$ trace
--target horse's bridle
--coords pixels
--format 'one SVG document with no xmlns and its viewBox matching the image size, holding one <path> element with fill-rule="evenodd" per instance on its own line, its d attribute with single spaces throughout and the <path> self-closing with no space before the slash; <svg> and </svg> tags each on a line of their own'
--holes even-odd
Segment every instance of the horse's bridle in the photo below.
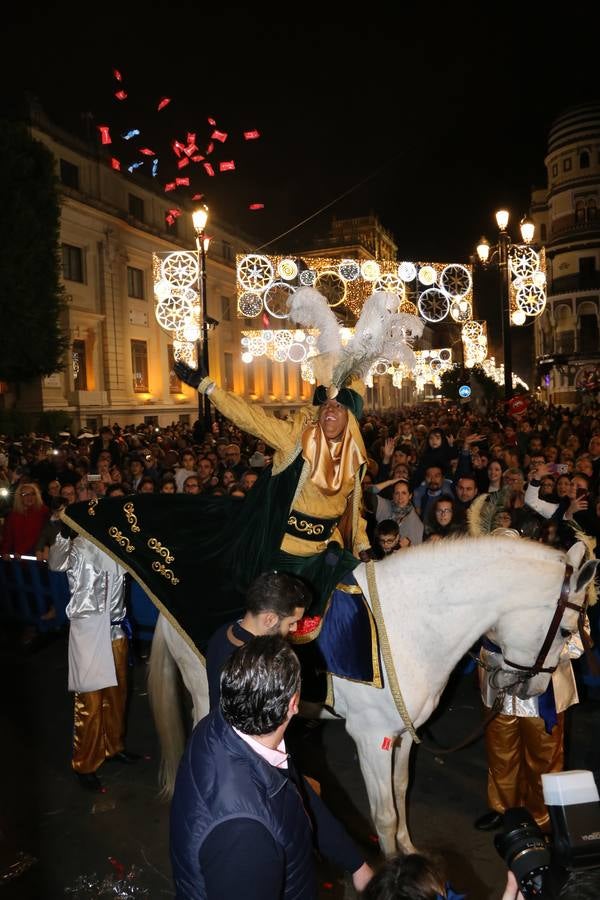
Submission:
<svg viewBox="0 0 600 900">
<path fill-rule="evenodd" d="M 504 663 L 513 668 L 527 673 L 518 680 L 526 680 L 541 673 L 553 673 L 559 664 L 552 667 L 544 667 L 543 663 L 554 640 L 564 613 L 567 608 L 578 612 L 578 629 L 585 648 L 587 641 L 587 637 L 584 630 L 585 618 L 588 602 L 587 594 L 581 606 L 569 601 L 570 591 L 570 581 L 573 571 L 573 566 L 567 564 L 555 612 L 536 660 L 532 666 L 526 666 L 512 662 L 504 657 Z"/>
</svg>

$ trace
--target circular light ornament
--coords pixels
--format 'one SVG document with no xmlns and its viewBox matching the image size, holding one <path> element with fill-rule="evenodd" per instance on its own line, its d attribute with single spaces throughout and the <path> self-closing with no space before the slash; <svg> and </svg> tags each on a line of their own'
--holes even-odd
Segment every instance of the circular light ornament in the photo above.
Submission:
<svg viewBox="0 0 600 900">
<path fill-rule="evenodd" d="M 367 260 L 361 263 L 361 271 L 363 278 L 367 281 L 372 282 L 378 280 L 381 274 L 380 267 L 376 260 Z"/>
<path fill-rule="evenodd" d="M 430 365 L 430 369 L 434 372 L 441 370 L 442 366 L 442 361 L 439 357 L 431 358 L 429 365 Z"/>
<path fill-rule="evenodd" d="M 200 339 L 201 331 L 199 324 L 192 319 L 185 322 L 181 331 L 183 339 L 187 342 L 195 342 Z"/>
<path fill-rule="evenodd" d="M 306 359 L 307 355 L 307 350 L 304 344 L 295 342 L 291 344 L 288 350 L 288 357 L 290 361 L 297 363 L 302 363 Z"/>
<path fill-rule="evenodd" d="M 521 278 L 534 275 L 532 274 L 539 269 L 539 256 L 532 247 L 520 245 L 512 248 L 509 258 L 510 268 L 514 275 Z"/>
<path fill-rule="evenodd" d="M 158 281 L 154 284 L 154 294 L 158 301 L 163 301 L 170 297 L 171 293 L 171 284 L 167 280 L 163 278 Z"/>
<path fill-rule="evenodd" d="M 468 294 L 472 287 L 472 278 L 470 272 L 464 265 L 458 264 L 450 264 L 444 268 L 440 275 L 439 283 L 440 287 L 454 299 L 459 300 L 463 298 Z"/>
<path fill-rule="evenodd" d="M 252 353 L 248 351 L 246 351 L 241 354 L 241 358 L 243 363 L 248 364 L 252 362 L 254 358 Z"/>
<path fill-rule="evenodd" d="M 316 345 L 317 339 L 314 335 L 310 334 L 306 336 L 306 343 L 310 346 Z"/>
<path fill-rule="evenodd" d="M 266 352 L 266 346 L 262 337 L 257 337 L 251 338 L 248 347 L 249 352 L 255 357 L 263 356 Z"/>
<path fill-rule="evenodd" d="M 379 359 L 374 365 L 371 370 L 373 374 L 379 375 L 383 375 L 387 374 L 390 362 L 383 359 Z"/>
<path fill-rule="evenodd" d="M 436 283 L 437 279 L 437 273 L 434 267 L 427 265 L 421 267 L 418 274 L 418 279 L 420 283 L 426 286 L 430 286 Z"/>
<path fill-rule="evenodd" d="M 459 322 L 465 322 L 471 319 L 472 311 L 471 306 L 469 302 L 465 300 L 451 303 L 450 314 L 454 321 Z"/>
<path fill-rule="evenodd" d="M 342 277 L 335 271 L 323 271 L 318 274 L 315 283 L 315 287 L 327 300 L 329 306 L 333 308 L 338 306 L 345 300 L 347 290 L 346 283 Z"/>
<path fill-rule="evenodd" d="M 183 361 L 194 369 L 197 368 L 196 345 L 184 341 L 174 340 L 173 343 L 173 349 L 174 359 L 177 361 Z"/>
<path fill-rule="evenodd" d="M 285 258 L 279 262 L 277 271 L 280 277 L 285 280 L 290 281 L 294 280 L 298 274 L 298 267 L 295 261 L 289 258 Z"/>
<path fill-rule="evenodd" d="M 511 322 L 516 326 L 521 326 L 525 324 L 526 319 L 526 315 L 524 311 L 520 309 L 516 309 L 511 315 Z"/>
<path fill-rule="evenodd" d="M 413 281 L 416 277 L 417 273 L 416 266 L 411 262 L 405 261 L 400 263 L 398 267 L 398 274 L 401 279 L 405 282 Z"/>
<path fill-rule="evenodd" d="M 300 343 L 304 342 L 305 338 L 305 333 L 302 329 L 297 329 L 294 333 L 294 340 L 295 342 Z"/>
<path fill-rule="evenodd" d="M 349 259 L 343 259 L 338 266 L 338 270 L 341 277 L 346 281 L 354 281 L 360 276 L 360 266 L 356 261 Z"/>
<path fill-rule="evenodd" d="M 397 294 L 400 302 L 404 297 L 405 288 L 403 282 L 397 274 L 389 273 L 381 276 L 375 284 L 375 290 Z"/>
<path fill-rule="evenodd" d="M 285 362 L 288 358 L 288 352 L 287 347 L 280 347 L 275 348 L 274 357 L 275 361 L 280 362 Z"/>
<path fill-rule="evenodd" d="M 439 359 L 443 362 L 449 363 L 452 357 L 452 353 L 450 348 L 442 348 L 439 352 Z"/>
<path fill-rule="evenodd" d="M 246 347 L 249 345 L 250 339 L 248 336 L 243 336 L 240 342 L 242 346 Z"/>
<path fill-rule="evenodd" d="M 480 322 L 473 320 L 471 320 L 466 322 L 463 326 L 462 331 L 462 336 L 467 338 L 473 340 L 477 338 L 483 334 L 483 328 Z"/>
<path fill-rule="evenodd" d="M 274 342 L 277 347 L 286 347 L 286 357 L 287 355 L 287 348 L 292 344 L 293 340 L 293 335 L 291 331 L 287 329 L 281 329 L 273 332 L 273 338 Z"/>
<path fill-rule="evenodd" d="M 198 265 L 198 261 L 196 255 L 189 252 L 182 252 L 176 251 L 167 255 L 163 260 L 161 264 L 161 273 L 162 279 L 167 281 L 173 287 L 185 287 L 197 281 L 199 272 Z"/>
<path fill-rule="evenodd" d="M 294 292 L 294 288 L 290 285 L 284 282 L 274 282 L 266 291 L 264 295 L 264 304 L 267 311 L 274 317 L 278 319 L 285 319 L 288 315 L 288 300 Z"/>
<path fill-rule="evenodd" d="M 525 313 L 530 316 L 537 316 L 544 311 L 546 303 L 546 295 L 544 290 L 532 284 L 525 284 L 517 291 L 517 303 L 519 308 Z"/>
<path fill-rule="evenodd" d="M 265 256 L 254 254 L 249 254 L 242 258 L 237 265 L 237 279 L 242 288 L 247 291 L 260 292 L 267 290 L 273 282 L 274 278 L 274 272 L 273 267 L 269 259 Z"/>
<path fill-rule="evenodd" d="M 446 318 L 450 308 L 450 301 L 447 295 L 437 288 L 430 288 L 422 293 L 418 302 L 418 309 L 420 314 L 426 321 L 433 322 L 439 322 Z"/>
<path fill-rule="evenodd" d="M 192 315 L 193 309 L 193 300 L 196 296 L 195 292 L 191 291 L 191 300 L 190 293 L 185 291 L 178 295 L 174 294 L 165 300 L 155 305 L 155 316 L 157 321 L 162 328 L 167 331 L 175 331 L 183 326 L 184 321 Z"/>
<path fill-rule="evenodd" d="M 545 272 L 541 271 L 535 271 L 532 277 L 533 282 L 535 286 L 541 288 L 545 288 L 546 282 L 547 280 Z"/>
<path fill-rule="evenodd" d="M 253 318 L 259 315 L 263 308 L 263 301 L 259 294 L 250 291 L 246 291 L 238 298 L 238 310 L 240 314 L 247 318 Z"/>
<path fill-rule="evenodd" d="M 311 286 L 314 284 L 317 274 L 315 270 L 311 269 L 306 269 L 301 271 L 299 277 L 300 284 L 303 286 Z"/>
</svg>

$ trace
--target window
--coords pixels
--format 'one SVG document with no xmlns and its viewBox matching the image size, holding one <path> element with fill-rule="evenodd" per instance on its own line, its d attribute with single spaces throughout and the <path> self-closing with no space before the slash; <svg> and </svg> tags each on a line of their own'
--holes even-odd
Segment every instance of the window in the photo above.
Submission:
<svg viewBox="0 0 600 900">
<path fill-rule="evenodd" d="M 131 340 L 131 350 L 133 381 L 133 390 L 137 393 L 143 393 L 148 392 L 149 388 L 148 383 L 148 367 L 147 344 L 145 341 L 137 340 Z"/>
<path fill-rule="evenodd" d="M 223 259 L 229 261 L 233 260 L 233 249 L 231 244 L 223 239 L 222 244 L 222 255 Z"/>
<path fill-rule="evenodd" d="M 144 220 L 144 203 L 143 199 L 133 194 L 128 194 L 129 214 L 142 223 Z"/>
<path fill-rule="evenodd" d="M 144 417 L 144 425 L 158 426 L 158 416 L 156 415 L 147 415 L 145 416 Z"/>
<path fill-rule="evenodd" d="M 127 280 L 128 296 L 131 297 L 141 299 L 145 299 L 144 282 L 144 272 L 140 269 L 128 266 L 127 269 Z"/>
<path fill-rule="evenodd" d="M 79 191 L 79 167 L 63 159 L 60 159 L 60 181 L 66 186 Z"/>
<path fill-rule="evenodd" d="M 583 353 L 594 353 L 598 351 L 599 347 L 599 338 L 598 319 L 595 313 L 580 314 L 579 350 Z"/>
<path fill-rule="evenodd" d="M 570 330 L 562 332 L 557 332 L 556 337 L 556 353 L 568 354 L 574 352 L 574 340 L 575 334 L 573 330 Z"/>
<path fill-rule="evenodd" d="M 582 169 L 590 167 L 590 156 L 588 151 L 582 151 L 579 156 L 579 167 Z"/>
<path fill-rule="evenodd" d="M 224 322 L 231 322 L 231 300 L 229 297 L 222 295 L 221 298 L 221 320 Z"/>
<path fill-rule="evenodd" d="M 577 200 L 575 207 L 575 220 L 576 224 L 580 224 L 585 222 L 585 201 L 581 200 Z"/>
<path fill-rule="evenodd" d="M 173 370 L 175 362 L 174 350 L 172 345 L 168 345 L 167 349 L 168 357 L 169 388 L 170 393 L 181 393 L 182 389 L 181 381 L 174 372 Z"/>
<path fill-rule="evenodd" d="M 596 262 L 595 257 L 591 256 L 589 257 L 583 257 L 579 259 L 579 273 L 582 275 L 593 275 L 596 270 Z"/>
<path fill-rule="evenodd" d="M 81 283 L 84 283 L 83 258 L 82 248 L 66 244 L 62 244 L 62 261 L 63 275 L 64 279 Z"/>
<path fill-rule="evenodd" d="M 246 393 L 251 395 L 255 393 L 255 376 L 253 362 L 248 364 L 244 364 L 244 371 L 245 389 Z"/>
<path fill-rule="evenodd" d="M 179 423 L 183 425 L 188 426 L 190 425 L 190 414 L 188 413 L 180 413 L 178 419 Z"/>
<path fill-rule="evenodd" d="M 89 432 L 93 434 L 98 433 L 99 421 L 97 418 L 93 417 L 94 418 L 85 418 L 85 429 Z"/>
<path fill-rule="evenodd" d="M 229 352 L 224 352 L 224 387 L 226 390 L 233 391 L 234 387 L 234 375 L 233 354 Z"/>
<path fill-rule="evenodd" d="M 564 172 L 569 171 L 572 169 L 572 160 L 569 158 L 565 158 L 563 161 L 563 170 Z"/>
<path fill-rule="evenodd" d="M 558 164 L 554 163 L 552 167 L 552 175 L 553 177 L 557 177 L 558 175 Z"/>
<path fill-rule="evenodd" d="M 87 376 L 86 347 L 85 342 L 81 340 L 74 340 L 72 346 L 72 358 L 73 386 L 75 391 L 87 391 Z"/>
<path fill-rule="evenodd" d="M 597 203 L 595 199 L 590 199 L 592 200 L 588 200 L 586 210 L 586 217 L 588 222 L 593 222 L 597 220 Z"/>
</svg>

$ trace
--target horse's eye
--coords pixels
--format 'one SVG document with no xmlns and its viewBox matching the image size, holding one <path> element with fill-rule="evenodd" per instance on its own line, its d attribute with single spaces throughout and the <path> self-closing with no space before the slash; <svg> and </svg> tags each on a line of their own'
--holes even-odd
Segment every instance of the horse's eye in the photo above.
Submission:
<svg viewBox="0 0 600 900">
<path fill-rule="evenodd" d="M 571 636 L 572 632 L 565 628 L 561 627 L 560 630 L 560 635 L 565 639 L 569 638 Z"/>
</svg>

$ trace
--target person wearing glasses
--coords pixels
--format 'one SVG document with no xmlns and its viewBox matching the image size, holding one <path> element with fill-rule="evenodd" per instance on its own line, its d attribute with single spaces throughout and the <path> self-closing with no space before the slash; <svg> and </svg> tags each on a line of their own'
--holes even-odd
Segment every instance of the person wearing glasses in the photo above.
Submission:
<svg viewBox="0 0 600 900">
<path fill-rule="evenodd" d="M 457 502 L 453 497 L 442 496 L 434 500 L 429 509 L 425 525 L 425 541 L 435 541 L 464 532 L 464 516 L 457 506 Z"/>
<path fill-rule="evenodd" d="M 37 484 L 30 482 L 23 482 L 18 485 L 14 498 L 13 508 L 6 518 L 0 546 L 0 554 L 4 560 L 8 560 L 12 554 L 16 559 L 25 556 L 35 556 L 35 548 L 42 531 L 50 516 L 50 511 L 43 501 L 40 490 Z"/>
</svg>

